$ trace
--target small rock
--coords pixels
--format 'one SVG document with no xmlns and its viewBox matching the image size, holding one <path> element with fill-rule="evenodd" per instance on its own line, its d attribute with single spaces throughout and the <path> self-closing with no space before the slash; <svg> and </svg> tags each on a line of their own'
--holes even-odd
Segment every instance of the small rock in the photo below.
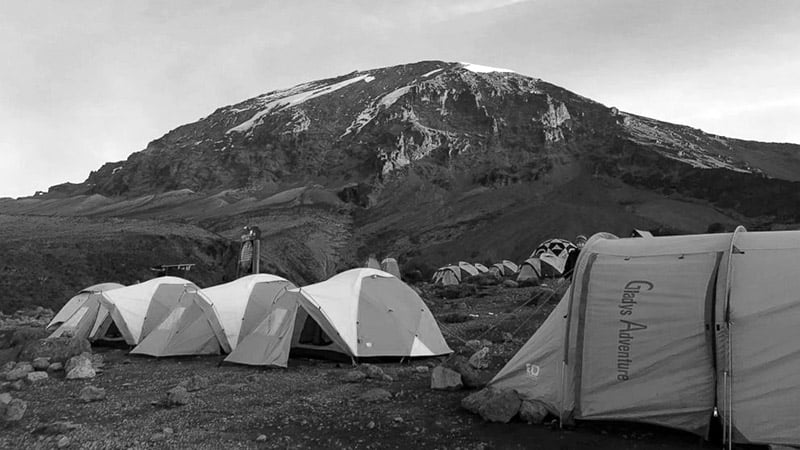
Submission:
<svg viewBox="0 0 800 450">
<path fill-rule="evenodd" d="M 459 373 L 442 366 L 436 366 L 431 373 L 431 389 L 438 390 L 460 390 L 463 386 L 463 382 Z"/>
<path fill-rule="evenodd" d="M 392 396 L 390 392 L 384 389 L 378 388 L 373 388 L 361 394 L 359 397 L 360 400 L 368 402 L 380 402 L 389 400 Z"/>
<path fill-rule="evenodd" d="M 59 362 L 55 362 L 50 364 L 47 369 L 48 372 L 54 372 L 59 371 L 64 369 L 63 364 Z"/>
<path fill-rule="evenodd" d="M 9 388 L 16 391 L 20 391 L 24 388 L 24 384 L 23 380 L 17 380 L 11 383 L 10 382 Z"/>
<path fill-rule="evenodd" d="M 8 404 L 12 399 L 13 397 L 8 393 L 0 393 L 0 405 L 4 406 Z"/>
<path fill-rule="evenodd" d="M 16 362 L 14 361 L 10 361 L 5 363 L 1 368 L 0 366 L 0 372 L 6 373 L 14 369 Z"/>
<path fill-rule="evenodd" d="M 366 426 L 367 429 L 374 429 L 376 425 L 374 421 L 370 421 Z"/>
<path fill-rule="evenodd" d="M 64 448 L 68 447 L 71 443 L 70 439 L 66 436 L 62 436 L 58 439 L 57 444 L 57 448 Z"/>
<path fill-rule="evenodd" d="M 65 367 L 66 377 L 68 379 L 84 379 L 93 378 L 96 376 L 96 372 L 92 364 L 92 360 L 83 353 L 83 354 L 76 356 L 70 358 Z"/>
<path fill-rule="evenodd" d="M 521 419 L 531 424 L 542 424 L 548 413 L 547 409 L 542 403 L 534 401 L 524 400 L 521 405 L 519 412 Z"/>
<path fill-rule="evenodd" d="M 50 365 L 50 358 L 48 357 L 37 357 L 31 363 L 34 370 L 41 371 L 47 370 Z"/>
<path fill-rule="evenodd" d="M 456 305 L 456 309 L 458 309 L 463 310 L 468 309 L 468 305 L 464 302 L 461 302 Z"/>
<path fill-rule="evenodd" d="M 404 420 L 402 417 L 398 416 L 397 416 L 393 418 L 393 421 L 397 423 L 401 423 L 405 421 Z"/>
<path fill-rule="evenodd" d="M 158 432 L 151 435 L 149 440 L 152 442 L 155 442 L 164 440 L 166 437 L 166 435 L 164 433 Z"/>
<path fill-rule="evenodd" d="M 502 338 L 503 342 L 512 342 L 514 338 L 513 334 L 509 332 L 505 332 L 502 334 Z"/>
<path fill-rule="evenodd" d="M 104 388 L 99 388 L 92 386 L 86 386 L 80 391 L 79 398 L 80 400 L 87 403 L 102 400 L 106 398 L 106 392 Z"/>
<path fill-rule="evenodd" d="M 480 350 L 483 346 L 481 340 L 477 339 L 472 339 L 474 340 L 470 340 L 465 343 L 465 347 L 470 351 L 474 352 Z"/>
<path fill-rule="evenodd" d="M 256 439 L 257 442 L 265 442 L 267 440 L 267 436 L 263 434 L 260 434 Z"/>
<path fill-rule="evenodd" d="M 362 381 L 368 377 L 363 371 L 353 370 L 346 373 L 341 377 L 341 381 L 348 383 L 358 383 Z"/>
<path fill-rule="evenodd" d="M 12 422 L 21 420 L 25 413 L 27 409 L 28 403 L 20 399 L 11 399 L 9 403 L 5 407 L 5 412 L 3 417 L 5 421 Z"/>
<path fill-rule="evenodd" d="M 34 370 L 31 364 L 27 362 L 20 362 L 15 365 L 13 369 L 6 374 L 6 381 L 14 381 L 21 380 L 26 378 L 28 373 L 33 372 Z"/>
<path fill-rule="evenodd" d="M 47 372 L 39 371 L 27 373 L 26 380 L 28 383 L 35 384 L 45 381 L 49 378 Z"/>
<path fill-rule="evenodd" d="M 209 379 L 205 377 L 198 375 L 194 375 L 186 382 L 185 386 L 186 392 L 192 392 L 202 390 L 208 388 L 209 384 Z"/>
<path fill-rule="evenodd" d="M 189 401 L 189 394 L 185 387 L 181 386 L 177 386 L 167 391 L 167 396 L 165 402 L 166 406 L 179 406 L 187 404 Z"/>
<path fill-rule="evenodd" d="M 383 370 L 379 367 L 375 365 L 371 364 L 364 364 L 360 365 L 358 369 L 363 372 L 366 376 L 368 378 L 380 380 L 383 380 L 385 374 Z"/>
<path fill-rule="evenodd" d="M 170 427 L 166 427 L 161 431 L 166 435 L 172 435 L 174 432 L 174 430 Z"/>
<path fill-rule="evenodd" d="M 481 342 L 483 347 L 491 347 L 493 344 L 494 343 L 490 340 L 486 339 L 482 339 Z"/>
<path fill-rule="evenodd" d="M 502 286 L 508 288 L 518 288 L 520 284 L 513 280 L 505 280 L 502 282 Z"/>
<path fill-rule="evenodd" d="M 418 373 L 425 374 L 425 373 L 429 373 L 430 369 L 428 366 L 417 366 L 413 369 Z"/>
<path fill-rule="evenodd" d="M 490 366 L 489 350 L 488 346 L 483 348 L 474 353 L 469 359 L 469 365 L 476 369 L 486 369 Z"/>
</svg>

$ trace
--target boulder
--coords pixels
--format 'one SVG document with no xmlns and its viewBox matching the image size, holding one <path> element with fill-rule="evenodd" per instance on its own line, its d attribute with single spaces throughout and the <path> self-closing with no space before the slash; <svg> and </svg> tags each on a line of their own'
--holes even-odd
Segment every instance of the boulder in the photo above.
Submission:
<svg viewBox="0 0 800 450">
<path fill-rule="evenodd" d="M 501 390 L 490 396 L 488 400 L 484 403 L 480 409 L 480 415 L 485 421 L 494 422 L 507 423 L 519 412 L 521 405 L 521 401 L 516 392 L 509 390 Z"/>
<path fill-rule="evenodd" d="M 531 424 L 542 424 L 548 414 L 548 411 L 542 403 L 536 401 L 524 400 L 521 404 L 519 414 L 521 419 Z"/>
<path fill-rule="evenodd" d="M 6 381 L 12 381 L 21 380 L 26 378 L 28 373 L 33 372 L 33 368 L 31 364 L 27 362 L 20 362 L 15 365 L 13 369 L 6 374 Z"/>
<path fill-rule="evenodd" d="M 378 388 L 374 388 L 366 391 L 359 396 L 360 400 L 368 402 L 380 402 L 389 400 L 392 398 L 392 394 L 388 391 L 384 389 Z"/>
<path fill-rule="evenodd" d="M 83 354 L 70 358 L 66 365 L 65 370 L 67 379 L 84 379 L 93 378 L 96 376 L 96 372 L 92 364 L 92 360 L 84 354 Z"/>
<path fill-rule="evenodd" d="M 104 388 L 100 388 L 92 386 L 86 386 L 80 391 L 79 398 L 80 400 L 87 403 L 97 401 L 104 400 L 106 397 L 106 392 Z"/>
<path fill-rule="evenodd" d="M 26 377 L 26 381 L 32 384 L 36 384 L 44 381 L 49 378 L 47 372 L 39 371 L 35 371 L 33 372 L 29 372 Z"/>
<path fill-rule="evenodd" d="M 27 343 L 23 348 L 19 356 L 20 360 L 32 360 L 39 357 L 49 357 L 52 362 L 66 362 L 72 357 L 79 355 L 85 352 L 91 353 L 90 343 L 85 338 L 56 337 L 58 338 L 50 338 L 40 339 Z"/>
<path fill-rule="evenodd" d="M 468 362 L 470 366 L 476 369 L 488 369 L 490 364 L 489 347 L 483 347 L 483 348 L 474 353 L 469 359 Z"/>
<path fill-rule="evenodd" d="M 47 370 L 51 363 L 49 357 L 38 357 L 33 360 L 31 364 L 34 370 L 43 371 Z"/>
<path fill-rule="evenodd" d="M 460 355 L 454 357 L 447 362 L 446 366 L 457 372 L 461 375 L 464 386 L 471 389 L 484 387 L 492 378 L 492 374 L 487 371 L 477 370 L 471 366 L 468 359 Z"/>
<path fill-rule="evenodd" d="M 436 366 L 431 373 L 431 389 L 438 390 L 460 390 L 463 386 L 462 376 L 457 372 L 443 366 Z"/>
<path fill-rule="evenodd" d="M 341 381 L 348 383 L 358 383 L 362 381 L 368 377 L 364 372 L 357 370 L 347 371 L 341 378 Z"/>
<path fill-rule="evenodd" d="M 498 390 L 490 388 L 486 388 L 463 399 L 461 405 L 466 409 L 472 412 L 477 412 L 485 421 L 494 422 L 507 423 L 520 412 L 521 400 L 515 391 L 511 390 Z"/>
<path fill-rule="evenodd" d="M 5 406 L 5 410 L 3 416 L 3 420 L 9 422 L 13 422 L 21 420 L 25 413 L 27 409 L 28 403 L 20 399 L 11 399 Z"/>
<path fill-rule="evenodd" d="M 490 390 L 487 388 L 471 394 L 461 400 L 461 407 L 475 414 L 480 414 L 480 408 L 488 399 L 491 394 Z"/>
<path fill-rule="evenodd" d="M 167 391 L 165 403 L 166 406 L 180 406 L 189 403 L 190 395 L 184 386 L 177 386 Z"/>
</svg>

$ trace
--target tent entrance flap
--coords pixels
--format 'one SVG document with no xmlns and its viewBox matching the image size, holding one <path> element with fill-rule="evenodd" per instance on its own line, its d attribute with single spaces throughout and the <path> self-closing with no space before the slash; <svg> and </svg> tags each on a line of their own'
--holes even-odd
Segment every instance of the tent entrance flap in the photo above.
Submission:
<svg viewBox="0 0 800 450">
<path fill-rule="evenodd" d="M 596 419 L 634 420 L 673 427 L 703 434 L 714 406 L 714 370 L 706 330 L 706 311 L 718 267 L 718 253 L 709 253 L 631 257 L 598 255 L 586 269 L 590 274 L 579 300 L 584 313 L 580 325 L 576 394 L 578 419 Z"/>
</svg>

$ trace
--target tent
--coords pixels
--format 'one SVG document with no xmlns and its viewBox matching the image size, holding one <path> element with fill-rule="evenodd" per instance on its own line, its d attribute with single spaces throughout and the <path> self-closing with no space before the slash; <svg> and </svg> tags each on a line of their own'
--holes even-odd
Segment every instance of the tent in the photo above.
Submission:
<svg viewBox="0 0 800 450">
<path fill-rule="evenodd" d="M 515 274 L 519 271 L 519 267 L 514 263 L 507 260 L 503 260 L 502 262 L 493 264 L 489 269 L 491 272 L 496 273 L 502 276 L 509 276 Z"/>
<path fill-rule="evenodd" d="M 434 274 L 432 281 L 435 284 L 451 285 L 460 283 L 465 277 L 477 275 L 481 272 L 471 264 L 466 262 L 461 261 L 456 265 L 450 265 L 439 268 Z"/>
<path fill-rule="evenodd" d="M 401 279 L 400 269 L 397 260 L 394 258 L 389 258 L 387 257 L 381 261 L 380 270 L 389 273 L 399 279 Z"/>
<path fill-rule="evenodd" d="M 485 273 L 489 272 L 489 269 L 484 265 L 480 263 L 474 263 L 473 265 L 479 272 L 480 273 Z"/>
<path fill-rule="evenodd" d="M 213 304 L 197 287 L 185 286 L 183 293 L 179 296 L 177 302 L 155 328 L 142 338 L 140 343 L 132 350 L 130 354 L 143 354 L 157 357 L 189 355 L 198 355 L 228 353 L 231 349 L 226 335 Z"/>
<path fill-rule="evenodd" d="M 549 239 L 539 244 L 529 258 L 539 257 L 540 255 L 549 253 L 565 260 L 571 252 L 577 250 L 577 246 L 568 240 L 557 238 Z"/>
<path fill-rule="evenodd" d="M 110 317 L 107 309 L 102 306 L 99 300 L 103 291 L 121 288 L 125 287 L 117 283 L 104 283 L 95 285 L 86 288 L 70 299 L 54 317 L 48 325 L 47 329 L 54 329 L 49 337 L 58 337 L 66 335 L 80 337 L 93 341 L 104 336 L 109 328 Z"/>
<path fill-rule="evenodd" d="M 297 287 L 292 283 L 284 278 L 268 274 L 252 274 L 227 283 L 203 289 L 203 293 L 214 305 L 226 334 L 228 343 L 231 349 L 235 349 L 243 336 L 249 334 L 258 324 L 265 311 L 271 306 L 275 299 L 288 289 Z"/>
<path fill-rule="evenodd" d="M 370 255 L 367 259 L 364 264 L 364 267 L 373 269 L 377 269 L 380 270 L 381 266 L 378 261 L 374 255 Z"/>
<path fill-rule="evenodd" d="M 517 281 L 536 280 L 541 280 L 547 278 L 557 278 L 562 276 L 564 267 L 566 261 L 554 255 L 545 252 L 538 257 L 530 258 L 521 264 L 518 273 Z"/>
<path fill-rule="evenodd" d="M 166 276 L 152 279 L 135 285 L 103 292 L 99 299 L 103 307 L 107 309 L 114 322 L 128 345 L 136 345 L 162 322 L 178 303 L 181 297 L 188 289 L 196 291 L 197 287 L 192 282 L 178 277 Z"/>
<path fill-rule="evenodd" d="M 372 269 L 353 269 L 334 276 L 326 281 L 297 289 L 291 289 L 276 299 L 268 310 L 262 313 L 259 324 L 241 340 L 238 346 L 224 361 L 252 365 L 265 365 L 286 367 L 290 349 L 312 351 L 316 354 L 333 354 L 354 359 L 368 357 L 409 357 L 441 355 L 451 353 L 430 311 L 413 289 L 388 273 Z"/>
<path fill-rule="evenodd" d="M 797 338 L 800 311 L 800 231 L 747 232 L 740 226 L 734 233 L 618 239 L 604 233 L 590 238 L 579 257 L 572 287 L 537 332 L 492 380 L 489 386 L 516 390 L 522 398 L 541 403 L 552 413 L 568 419 L 641 421 L 706 435 L 712 415 L 716 409 L 722 421 L 727 442 L 785 445 L 800 445 L 800 359 L 800 342 Z"/>
</svg>

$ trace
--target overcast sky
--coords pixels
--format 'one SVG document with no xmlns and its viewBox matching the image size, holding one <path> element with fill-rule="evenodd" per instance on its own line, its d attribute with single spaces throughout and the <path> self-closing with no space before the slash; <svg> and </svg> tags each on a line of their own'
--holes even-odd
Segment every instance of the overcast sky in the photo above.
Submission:
<svg viewBox="0 0 800 450">
<path fill-rule="evenodd" d="M 378 0 L 206 1 L 26 0 L 0 3 L 0 196 L 26 196 L 64 182 L 80 182 L 105 162 L 122 160 L 175 127 L 202 118 L 216 109 L 275 89 L 351 72 L 430 59 L 469 62 L 512 69 L 547 81 L 619 109 L 732 137 L 765 141 L 800 143 L 800 1 L 738 0 Z"/>
</svg>

